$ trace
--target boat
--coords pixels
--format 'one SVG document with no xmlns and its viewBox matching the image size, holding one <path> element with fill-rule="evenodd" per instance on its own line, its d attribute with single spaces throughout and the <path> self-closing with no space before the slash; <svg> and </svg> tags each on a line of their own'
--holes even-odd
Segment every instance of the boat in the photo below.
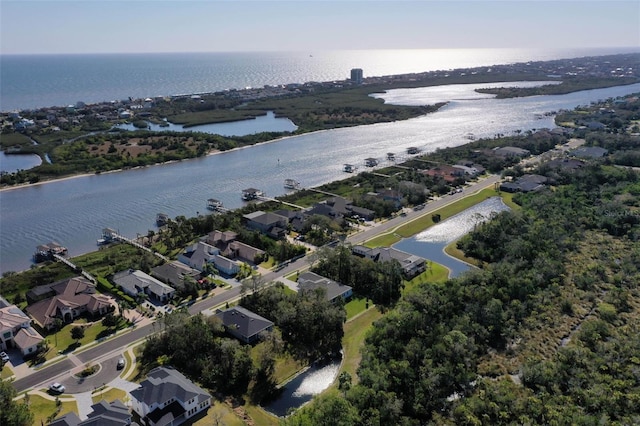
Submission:
<svg viewBox="0 0 640 426">
<path fill-rule="evenodd" d="M 300 187 L 300 183 L 297 181 L 293 179 L 285 179 L 284 184 L 284 188 L 289 189 L 299 189 Z"/>
<path fill-rule="evenodd" d="M 158 213 L 156 216 L 156 225 L 159 227 L 166 225 L 169 221 L 170 220 L 168 215 L 163 213 Z"/>
<path fill-rule="evenodd" d="M 245 201 L 249 201 L 254 200 L 262 196 L 264 196 L 264 193 L 258 189 L 252 188 L 247 188 L 242 191 L 242 199 Z"/>
<path fill-rule="evenodd" d="M 418 154 L 420 150 L 416 147 L 410 147 L 408 148 L 407 149 L 407 153 L 411 155 Z"/>
<path fill-rule="evenodd" d="M 213 210 L 215 211 L 220 209 L 223 205 L 222 201 L 212 198 L 211 198 L 207 200 L 207 207 L 209 210 Z"/>
<path fill-rule="evenodd" d="M 365 161 L 365 166 L 368 167 L 374 167 L 378 165 L 378 160 L 375 158 L 366 158 Z"/>
<path fill-rule="evenodd" d="M 388 153 L 387 154 L 387 160 L 391 161 L 395 161 L 395 153 L 390 152 Z"/>
<path fill-rule="evenodd" d="M 357 169 L 357 167 L 351 164 L 344 164 L 343 167 L 343 171 L 348 173 L 352 173 L 356 171 Z"/>
</svg>

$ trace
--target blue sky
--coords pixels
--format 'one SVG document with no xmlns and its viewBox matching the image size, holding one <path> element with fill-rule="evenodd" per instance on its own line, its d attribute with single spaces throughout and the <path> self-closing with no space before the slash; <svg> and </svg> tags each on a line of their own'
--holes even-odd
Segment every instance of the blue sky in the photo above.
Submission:
<svg viewBox="0 0 640 426">
<path fill-rule="evenodd" d="M 48 53 L 77 53 L 211 51 L 304 51 L 342 49 L 495 48 L 640 47 L 640 0 L 627 1 L 515 0 L 491 1 L 437 1 L 425 0 L 403 1 L 327 1 L 309 0 L 287 1 L 214 1 L 150 0 L 108 1 L 100 0 L 62 1 L 0 0 L 0 52 L 5 54 Z"/>
</svg>

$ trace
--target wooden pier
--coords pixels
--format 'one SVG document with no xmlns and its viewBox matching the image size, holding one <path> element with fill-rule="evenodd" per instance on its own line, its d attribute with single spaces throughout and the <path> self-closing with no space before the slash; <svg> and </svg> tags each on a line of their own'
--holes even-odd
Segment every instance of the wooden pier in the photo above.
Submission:
<svg viewBox="0 0 640 426">
<path fill-rule="evenodd" d="M 291 203 L 276 199 L 263 196 L 258 196 L 257 200 L 264 201 L 271 201 L 280 203 L 285 205 L 303 210 L 305 209 L 305 207 L 297 205 Z"/>
<path fill-rule="evenodd" d="M 91 275 L 80 267 L 76 265 L 69 260 L 58 254 L 53 254 L 52 256 L 55 260 L 60 262 L 63 263 L 71 268 L 75 271 L 80 272 L 80 274 L 86 278 L 90 281 L 95 284 L 96 283 L 96 279 Z"/>
</svg>

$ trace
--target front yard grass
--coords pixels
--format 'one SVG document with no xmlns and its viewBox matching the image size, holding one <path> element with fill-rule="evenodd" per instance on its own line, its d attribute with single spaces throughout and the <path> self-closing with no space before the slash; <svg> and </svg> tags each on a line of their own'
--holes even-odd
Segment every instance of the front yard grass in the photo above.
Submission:
<svg viewBox="0 0 640 426">
<path fill-rule="evenodd" d="M 0 380 L 5 380 L 10 377 L 14 374 L 12 370 L 9 366 L 10 365 L 4 365 L 1 372 L 0 373 Z"/>
<path fill-rule="evenodd" d="M 103 399 L 110 403 L 118 399 L 122 402 L 126 404 L 128 398 L 128 394 L 123 390 L 115 388 L 112 388 L 107 391 L 97 390 L 92 395 L 92 401 L 94 404 L 97 403 Z"/>
<path fill-rule="evenodd" d="M 358 314 L 365 311 L 368 308 L 367 303 L 368 298 L 357 298 L 353 297 L 349 302 L 345 304 L 346 315 L 348 320 L 352 318 Z M 373 306 L 373 302 L 369 302 L 369 306 Z"/>
<path fill-rule="evenodd" d="M 59 412 L 57 413 L 56 401 L 50 400 L 38 395 L 29 395 L 29 409 L 34 415 L 34 425 L 49 424 L 49 417 L 55 414 L 56 417 L 59 417 L 70 412 L 74 412 L 78 414 L 77 404 L 75 400 L 61 399 L 61 407 Z M 23 403 L 26 400 L 22 399 Z"/>
</svg>

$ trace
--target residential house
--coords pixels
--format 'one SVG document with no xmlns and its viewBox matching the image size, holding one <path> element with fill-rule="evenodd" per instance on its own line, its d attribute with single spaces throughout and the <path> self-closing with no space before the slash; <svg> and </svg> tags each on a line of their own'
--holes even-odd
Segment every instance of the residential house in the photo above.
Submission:
<svg viewBox="0 0 640 426">
<path fill-rule="evenodd" d="M 273 212 L 281 216 L 287 217 L 289 225 L 291 229 L 297 232 L 302 232 L 305 228 L 306 214 L 300 211 L 286 210 L 284 209 Z"/>
<path fill-rule="evenodd" d="M 326 293 L 327 301 L 334 302 L 340 298 L 347 300 L 353 295 L 352 287 L 340 283 L 311 272 L 303 272 L 298 278 L 299 291 L 303 292 L 308 291 L 313 291 L 318 288 L 324 289 Z"/>
<path fill-rule="evenodd" d="M 38 345 L 44 340 L 36 330 L 31 325 L 31 319 L 21 310 L 16 306 L 7 302 L 4 298 L 0 297 L 0 350 L 4 351 L 14 347 L 19 348 L 23 356 L 37 352 Z"/>
<path fill-rule="evenodd" d="M 201 272 L 205 270 L 205 264 L 212 263 L 221 274 L 228 276 L 234 276 L 239 272 L 240 268 L 239 264 L 235 261 L 222 256 L 219 249 L 207 243 L 201 241 L 186 248 L 184 252 L 178 257 L 178 262 L 179 261 Z"/>
<path fill-rule="evenodd" d="M 545 187 L 544 186 L 548 179 L 544 176 L 531 174 L 527 174 L 518 178 L 514 181 L 510 182 L 505 182 L 501 183 L 500 188 L 501 191 L 510 192 L 529 192 L 538 191 Z"/>
<path fill-rule="evenodd" d="M 237 233 L 230 231 L 220 231 L 216 230 L 209 233 L 205 238 L 205 242 L 219 249 L 222 255 L 230 259 L 238 259 L 252 264 L 259 263 L 265 255 L 264 251 L 241 242 L 237 240 Z"/>
<path fill-rule="evenodd" d="M 180 290 L 185 288 L 184 279 L 190 278 L 197 281 L 201 274 L 201 272 L 184 264 L 184 263 L 177 261 L 173 261 L 158 266 L 151 269 L 150 274 L 151 276 Z"/>
<path fill-rule="evenodd" d="M 132 424 L 132 416 L 129 410 L 119 399 L 109 403 L 104 400 L 101 401 L 91 406 L 92 410 L 88 415 L 88 419 L 81 420 L 75 412 L 68 413 L 50 423 L 49 426 L 124 426 Z"/>
<path fill-rule="evenodd" d="M 583 146 L 573 150 L 568 154 L 574 157 L 589 158 L 595 159 L 604 157 L 608 154 L 608 150 L 604 148 L 592 146 L 593 147 L 587 147 Z"/>
<path fill-rule="evenodd" d="M 527 157 L 531 155 L 530 151 L 525 149 L 509 146 L 499 147 L 493 149 L 493 153 L 501 157 L 518 157 L 523 158 Z"/>
<path fill-rule="evenodd" d="M 421 257 L 392 248 L 383 247 L 371 248 L 360 245 L 352 246 L 352 254 L 368 258 L 376 262 L 385 262 L 395 260 L 399 262 L 402 268 L 405 278 L 410 279 L 418 275 L 426 270 L 426 259 Z"/>
<path fill-rule="evenodd" d="M 256 211 L 252 213 L 244 215 L 245 223 L 248 228 L 257 230 L 265 234 L 274 238 L 281 238 L 286 235 L 288 222 L 288 218 L 271 212 Z"/>
<path fill-rule="evenodd" d="M 134 297 L 141 293 L 146 294 L 151 299 L 163 304 L 171 300 L 175 294 L 175 289 L 140 270 L 130 269 L 118 272 L 113 275 L 112 281 L 127 294 Z"/>
<path fill-rule="evenodd" d="M 197 414 L 208 409 L 211 405 L 211 395 L 188 379 L 180 372 L 170 367 L 157 367 L 149 372 L 146 379 L 140 383 L 138 388 L 130 392 L 132 400 L 132 409 L 140 418 L 142 424 L 149 426 L 180 425 Z"/>
<path fill-rule="evenodd" d="M 428 176 L 441 178 L 447 182 L 450 183 L 454 182 L 455 180 L 464 176 L 464 171 L 461 170 L 452 166 L 442 164 L 428 170 L 422 171 L 422 174 Z"/>
<path fill-rule="evenodd" d="M 55 324 L 55 317 L 66 323 L 70 322 L 84 313 L 88 313 L 91 317 L 98 317 L 114 310 L 115 306 L 109 297 L 97 293 L 95 285 L 83 277 L 73 277 L 49 285 L 37 287 L 27 294 L 27 299 L 45 295 L 43 299 L 27 307 L 27 313 L 44 329 L 52 329 Z"/>
<path fill-rule="evenodd" d="M 221 320 L 225 330 L 239 340 L 245 343 L 253 343 L 258 340 L 262 332 L 272 330 L 274 323 L 271 321 L 240 306 L 236 306 L 223 310 L 218 310 L 215 315 Z"/>
<path fill-rule="evenodd" d="M 564 158 L 560 159 L 556 159 L 546 162 L 548 163 L 543 164 L 552 169 L 556 169 L 569 171 L 573 171 L 582 168 L 585 164 L 585 162 L 578 159 L 571 159 Z"/>
</svg>

